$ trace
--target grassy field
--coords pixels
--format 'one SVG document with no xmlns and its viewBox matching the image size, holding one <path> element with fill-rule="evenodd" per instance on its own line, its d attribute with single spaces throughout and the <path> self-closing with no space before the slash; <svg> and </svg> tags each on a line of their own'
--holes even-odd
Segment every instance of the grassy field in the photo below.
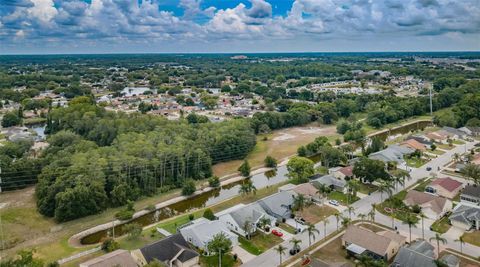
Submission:
<svg viewBox="0 0 480 267">
<path fill-rule="evenodd" d="M 446 216 L 434 222 L 431 226 L 431 230 L 432 230 L 441 234 L 445 233 L 446 232 L 450 229 L 451 225 L 449 223 L 448 216 Z"/>
<path fill-rule="evenodd" d="M 296 234 L 296 232 L 295 228 L 285 223 L 280 223 L 279 226 L 282 230 L 291 234 Z"/>
<path fill-rule="evenodd" d="M 337 210 L 333 208 L 326 205 L 318 206 L 320 205 L 313 204 L 296 213 L 298 214 L 296 215 L 300 216 L 305 219 L 308 223 L 315 224 L 330 216 L 334 214 L 338 211 Z"/>
<path fill-rule="evenodd" d="M 369 194 L 374 192 L 377 191 L 378 187 L 378 186 L 371 184 L 369 184 L 359 183 L 360 188 L 359 188 L 358 192 L 365 194 Z"/>
<path fill-rule="evenodd" d="M 410 158 L 406 157 L 405 160 L 408 166 L 411 167 L 418 168 L 424 165 L 429 161 L 427 160 L 422 158 L 418 158 L 414 157 Z"/>
<path fill-rule="evenodd" d="M 428 153 L 431 153 L 437 155 L 442 155 L 446 152 L 442 150 L 437 150 L 431 151 L 433 150 L 428 150 Z"/>
<path fill-rule="evenodd" d="M 317 258 L 330 263 L 347 262 L 349 262 L 353 264 L 353 262 L 348 260 L 347 258 L 347 254 L 346 250 L 342 247 L 341 237 L 339 237 L 334 240 L 330 242 L 320 249 L 312 254 L 310 255 L 314 258 Z"/>
<path fill-rule="evenodd" d="M 145 246 L 161 239 L 165 237 L 161 234 L 157 232 L 155 228 L 149 228 L 151 229 L 147 229 L 143 230 L 141 236 L 137 238 L 133 239 L 124 236 L 124 237 L 118 239 L 117 241 L 119 244 L 119 248 L 127 250 L 133 250 L 141 248 Z"/>
<path fill-rule="evenodd" d="M 414 188 L 414 190 L 421 192 L 424 192 L 427 185 L 431 183 L 430 179 L 427 179 L 419 183 Z"/>
<path fill-rule="evenodd" d="M 391 198 L 386 199 L 385 201 L 378 205 L 376 207 L 379 212 L 387 216 L 392 216 L 399 220 L 404 221 L 405 221 L 408 215 L 413 216 L 417 219 L 417 222 L 419 220 L 418 215 L 410 211 L 410 208 L 405 205 L 402 201 L 405 197 L 407 193 L 407 191 L 403 190 L 398 193 Z M 392 210 L 392 212 L 387 212 L 387 208 L 388 209 Z"/>
<path fill-rule="evenodd" d="M 215 267 L 219 265 L 219 258 L 217 255 L 207 256 L 202 255 L 200 258 L 200 265 L 206 267 Z M 222 255 L 222 260 L 221 262 L 222 266 L 229 267 L 240 266 L 241 264 L 240 260 L 235 261 L 233 256 L 230 254 L 225 254 L 227 255 Z"/>
<path fill-rule="evenodd" d="M 250 240 L 243 237 L 239 236 L 239 242 L 241 247 L 250 253 L 254 255 L 258 255 L 280 243 L 284 240 L 270 233 L 264 233 L 257 231 L 257 233 L 252 236 Z"/>
<path fill-rule="evenodd" d="M 463 237 L 465 242 L 469 243 L 476 246 L 480 246 L 480 230 L 479 230 L 468 233 L 464 233 Z"/>
<path fill-rule="evenodd" d="M 302 127 L 295 127 L 277 130 L 265 135 L 257 135 L 257 143 L 255 147 L 246 158 L 252 167 L 256 167 L 263 166 L 265 157 L 268 155 L 274 156 L 278 160 L 280 160 L 293 155 L 296 154 L 298 147 L 305 145 L 313 141 L 316 137 L 325 136 L 329 138 L 333 143 L 336 138 L 340 137 L 340 135 L 336 133 L 336 125 L 325 125 L 315 122 Z M 234 160 L 213 165 L 213 170 L 214 174 L 220 177 L 236 172 L 238 168 L 241 164 L 243 160 Z M 264 140 L 265 136 L 267 140 Z"/>
</svg>

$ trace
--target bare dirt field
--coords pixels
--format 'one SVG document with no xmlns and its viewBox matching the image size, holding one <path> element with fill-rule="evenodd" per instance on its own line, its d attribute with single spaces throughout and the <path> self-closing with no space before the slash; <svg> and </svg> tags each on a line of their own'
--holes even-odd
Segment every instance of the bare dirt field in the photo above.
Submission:
<svg viewBox="0 0 480 267">
<path fill-rule="evenodd" d="M 273 131 L 272 133 L 264 135 L 259 135 L 257 138 L 257 144 L 252 152 L 246 157 L 252 167 L 263 166 L 263 161 L 268 154 L 274 157 L 279 161 L 296 153 L 299 146 L 308 144 L 318 137 L 325 136 L 333 141 L 341 135 L 336 134 L 336 129 L 335 125 L 324 125 L 317 123 L 313 123 L 302 127 L 295 127 Z M 236 171 L 243 161 L 240 160 L 226 162 L 213 165 L 213 173 L 220 177 L 236 172 Z M 266 135 L 267 140 L 263 140 Z"/>
</svg>

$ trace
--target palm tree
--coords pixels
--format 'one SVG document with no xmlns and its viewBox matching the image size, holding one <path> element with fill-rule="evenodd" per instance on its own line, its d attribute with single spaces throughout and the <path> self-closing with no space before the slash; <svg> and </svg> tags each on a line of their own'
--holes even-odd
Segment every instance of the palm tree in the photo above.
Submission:
<svg viewBox="0 0 480 267">
<path fill-rule="evenodd" d="M 348 206 L 347 209 L 347 211 L 349 215 L 349 218 L 351 221 L 352 217 L 352 213 L 355 214 L 355 208 L 352 206 Z"/>
<path fill-rule="evenodd" d="M 404 223 L 409 225 L 409 243 L 411 243 L 412 239 L 411 234 L 411 230 L 412 226 L 416 226 L 417 222 L 417 218 L 412 214 L 408 214 L 405 219 Z"/>
<path fill-rule="evenodd" d="M 273 249 L 279 254 L 280 260 L 279 266 L 283 265 L 282 264 L 282 255 L 284 255 L 286 250 L 287 250 L 287 248 L 282 246 L 280 243 L 278 246 Z"/>
<path fill-rule="evenodd" d="M 447 240 L 444 238 L 442 238 L 440 234 L 436 233 L 435 236 L 435 237 L 430 238 L 429 241 L 432 242 L 432 240 L 435 240 L 437 244 L 437 256 L 439 256 L 440 247 L 440 243 L 445 244 L 447 244 Z"/>
<path fill-rule="evenodd" d="M 376 205 L 374 202 L 372 205 L 372 208 L 368 214 L 372 222 L 375 222 L 376 206 Z"/>
<path fill-rule="evenodd" d="M 459 242 L 460 246 L 460 252 L 463 253 L 463 244 L 465 243 L 463 235 L 461 236 L 457 239 L 453 241 L 458 242 Z"/>
<path fill-rule="evenodd" d="M 261 228 L 265 230 L 266 226 L 272 225 L 271 224 L 271 219 L 266 217 L 262 217 L 259 221 L 259 226 L 260 224 Z"/>
<path fill-rule="evenodd" d="M 252 229 L 252 223 L 248 220 L 247 219 L 244 223 L 243 228 L 245 229 L 243 229 L 246 235 L 246 238 L 249 239 L 250 239 L 250 237 Z"/>
<path fill-rule="evenodd" d="M 468 164 L 462 169 L 461 173 L 468 179 L 471 180 L 474 184 L 479 185 L 480 185 L 480 166 L 478 166 L 474 164 Z"/>
<path fill-rule="evenodd" d="M 395 191 L 396 189 L 396 185 L 397 183 L 403 186 L 405 190 L 405 181 L 411 179 L 411 177 L 408 171 L 401 169 L 396 169 L 391 172 L 395 183 Z"/>
<path fill-rule="evenodd" d="M 324 184 L 320 184 L 317 189 L 318 189 L 316 193 L 317 194 L 319 195 L 322 201 L 322 205 L 324 202 L 324 200 L 327 196 L 330 191 L 330 188 Z"/>
<path fill-rule="evenodd" d="M 347 227 L 351 222 L 351 219 L 346 217 L 342 217 L 342 225 L 343 227 Z"/>
<path fill-rule="evenodd" d="M 300 250 L 300 245 L 299 245 L 302 241 L 298 239 L 294 238 L 290 240 L 290 243 L 294 244 L 293 245 L 292 249 L 295 250 Z"/>
<path fill-rule="evenodd" d="M 386 194 L 391 195 L 393 193 L 392 189 L 393 187 L 391 183 L 384 181 L 383 181 L 379 183 L 378 189 L 381 195 L 381 202 L 383 202 L 383 193 L 388 193 Z"/>
<path fill-rule="evenodd" d="M 358 181 L 354 179 L 352 179 L 347 182 L 348 190 L 348 196 L 352 195 L 354 199 L 357 195 L 357 191 L 360 189 L 360 185 Z"/>
<path fill-rule="evenodd" d="M 361 213 L 359 214 L 358 215 L 359 219 L 361 220 L 365 220 L 368 216 L 369 215 Z"/>
<path fill-rule="evenodd" d="M 460 158 L 460 155 L 458 153 L 454 153 L 453 156 L 453 158 L 455 162 L 459 162 Z"/>
<path fill-rule="evenodd" d="M 251 180 L 252 179 L 246 179 L 242 184 L 239 190 L 239 193 L 243 195 L 247 195 L 253 192 L 253 194 L 256 194 L 256 188 Z"/>
<path fill-rule="evenodd" d="M 340 213 L 336 212 L 334 215 L 336 219 L 336 224 L 337 232 L 339 228 L 340 214 Z"/>
<path fill-rule="evenodd" d="M 423 241 L 425 239 L 424 236 L 424 219 L 427 218 L 425 214 L 422 212 L 420 212 L 419 215 L 421 219 L 422 229 L 422 237 Z"/>
<path fill-rule="evenodd" d="M 312 224 L 308 224 L 306 230 L 308 232 L 309 242 L 309 246 L 311 246 L 311 238 L 313 238 L 314 242 L 316 237 L 315 233 L 320 234 L 319 230 L 314 227 L 316 226 Z"/>
<path fill-rule="evenodd" d="M 297 195 L 299 196 L 294 196 L 293 198 L 293 202 L 292 209 L 295 211 L 302 211 L 306 205 L 306 200 L 304 195 L 302 194 Z"/>
<path fill-rule="evenodd" d="M 323 220 L 324 228 L 324 238 L 326 238 L 327 223 L 328 225 L 329 221 L 326 219 Z"/>
</svg>

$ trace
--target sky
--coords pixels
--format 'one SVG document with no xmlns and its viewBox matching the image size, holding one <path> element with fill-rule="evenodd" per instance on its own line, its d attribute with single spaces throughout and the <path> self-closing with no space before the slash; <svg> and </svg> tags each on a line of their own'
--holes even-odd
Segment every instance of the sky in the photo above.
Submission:
<svg viewBox="0 0 480 267">
<path fill-rule="evenodd" d="M 110 53 L 232 53 L 265 52 L 353 52 L 376 51 L 480 51 L 480 0 L 242 0 L 0 0 L 0 54 Z"/>
</svg>

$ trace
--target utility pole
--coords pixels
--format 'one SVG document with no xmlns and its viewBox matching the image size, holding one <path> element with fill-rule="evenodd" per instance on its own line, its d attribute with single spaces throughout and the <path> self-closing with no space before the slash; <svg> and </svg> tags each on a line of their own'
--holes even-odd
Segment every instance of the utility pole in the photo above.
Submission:
<svg viewBox="0 0 480 267">
<path fill-rule="evenodd" d="M 429 93 L 430 109 L 430 115 L 433 116 L 433 112 L 432 97 L 432 86 L 429 86 Z"/>
</svg>

